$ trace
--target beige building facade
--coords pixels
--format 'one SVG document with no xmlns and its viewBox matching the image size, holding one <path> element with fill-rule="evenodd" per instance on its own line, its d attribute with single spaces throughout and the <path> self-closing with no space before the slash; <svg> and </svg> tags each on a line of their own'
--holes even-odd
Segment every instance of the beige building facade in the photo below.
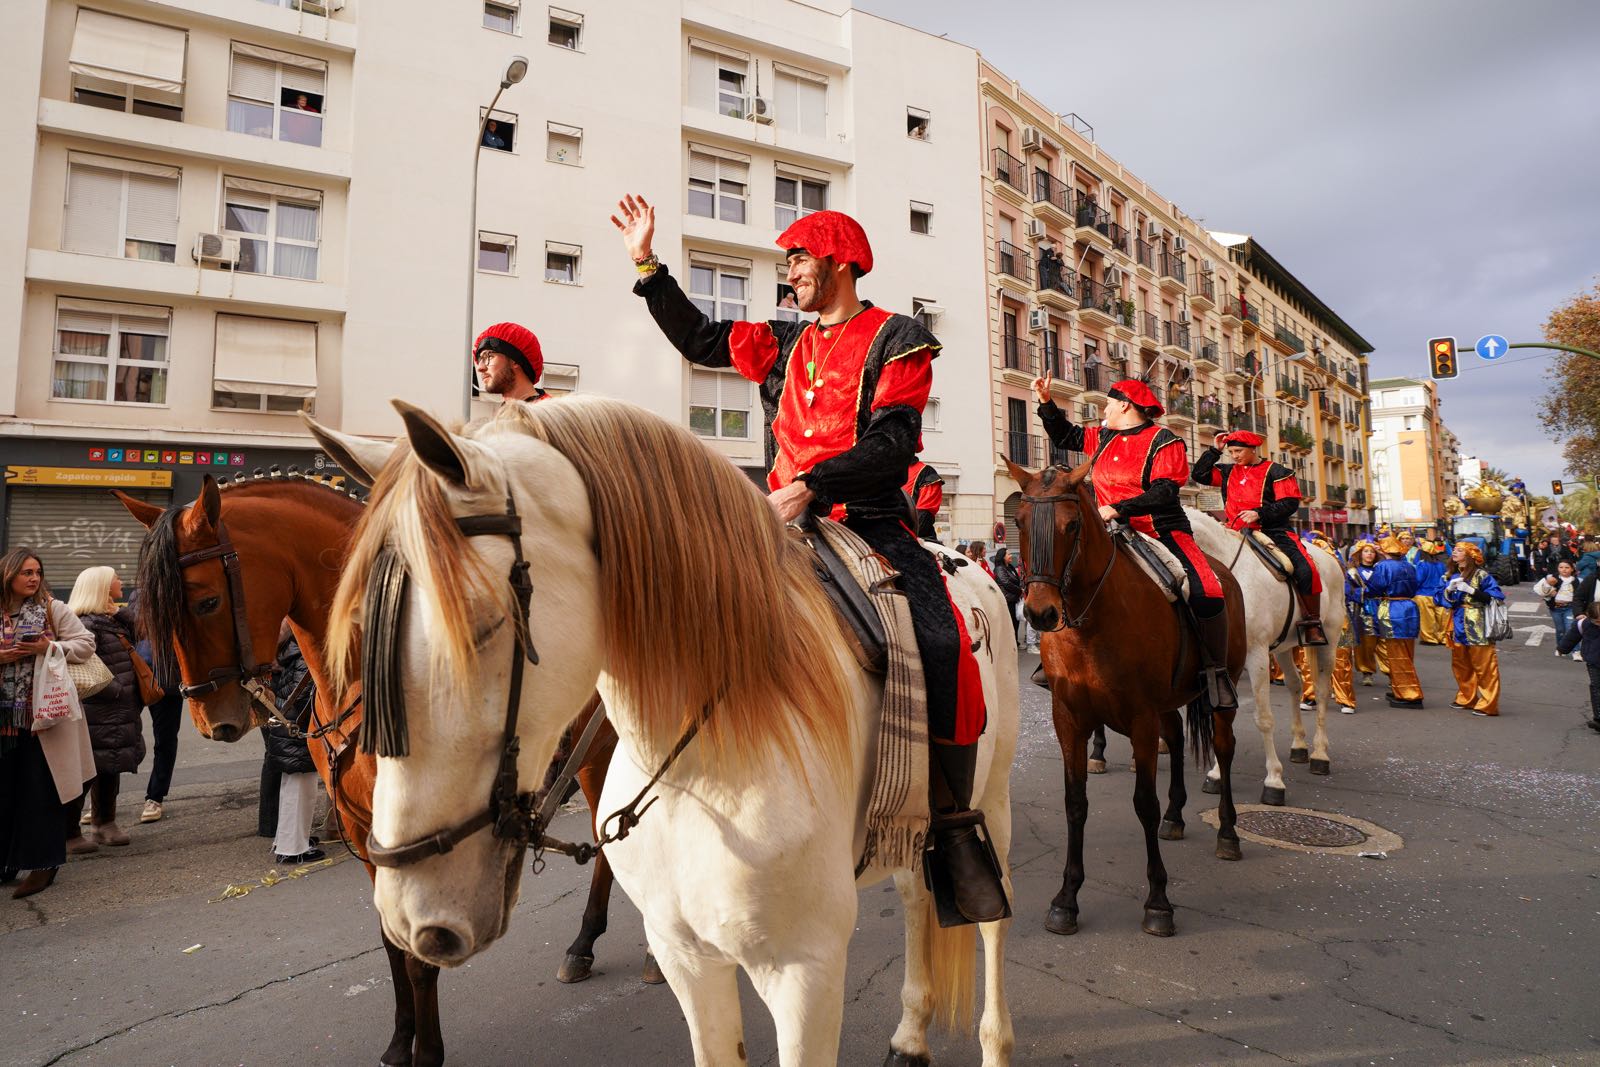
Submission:
<svg viewBox="0 0 1600 1067">
<path fill-rule="evenodd" d="M 1436 386 L 1430 379 L 1388 378 L 1371 382 L 1373 484 L 1376 515 L 1380 523 L 1401 526 L 1442 526 L 1447 519 L 1443 503 L 1461 486 L 1459 447 L 1451 443 L 1454 437 L 1442 423 Z"/>
</svg>

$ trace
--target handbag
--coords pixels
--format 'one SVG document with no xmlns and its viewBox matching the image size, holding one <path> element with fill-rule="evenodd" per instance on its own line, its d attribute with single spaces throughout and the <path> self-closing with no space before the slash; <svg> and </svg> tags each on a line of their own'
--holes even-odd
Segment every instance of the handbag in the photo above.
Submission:
<svg viewBox="0 0 1600 1067">
<path fill-rule="evenodd" d="M 76 694 L 80 700 L 91 698 L 109 686 L 114 679 L 113 674 L 96 653 L 83 663 L 66 663 L 66 671 L 76 689 Z M 52 642 L 52 649 L 57 646 Z M 65 656 L 64 650 L 60 655 Z"/>
<path fill-rule="evenodd" d="M 119 639 L 127 650 L 137 682 L 141 701 L 144 706 L 149 707 L 158 703 L 165 695 L 165 690 L 157 681 L 150 665 L 127 638 L 119 635 Z"/>
<path fill-rule="evenodd" d="M 81 702 L 71 672 L 72 665 L 67 663 L 64 647 L 52 642 L 47 651 L 35 658 L 32 708 L 32 730 L 37 733 L 59 723 L 83 718 Z"/>
<path fill-rule="evenodd" d="M 1511 640 L 1513 635 L 1508 608 L 1504 600 L 1492 599 L 1484 606 L 1486 635 L 1489 642 L 1496 643 Z"/>
</svg>

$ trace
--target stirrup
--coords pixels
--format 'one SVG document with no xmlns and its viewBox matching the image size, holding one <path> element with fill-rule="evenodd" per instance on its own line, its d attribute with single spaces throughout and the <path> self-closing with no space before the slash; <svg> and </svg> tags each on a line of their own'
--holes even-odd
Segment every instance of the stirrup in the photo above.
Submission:
<svg viewBox="0 0 1600 1067">
<path fill-rule="evenodd" d="M 1208 666 L 1201 669 L 1201 677 L 1208 705 L 1213 711 L 1236 709 L 1238 705 L 1237 692 L 1226 668 L 1221 666 Z"/>
<path fill-rule="evenodd" d="M 1318 619 L 1300 621 L 1296 624 L 1298 644 L 1303 647 L 1324 647 L 1329 643 L 1322 622 Z"/>
</svg>

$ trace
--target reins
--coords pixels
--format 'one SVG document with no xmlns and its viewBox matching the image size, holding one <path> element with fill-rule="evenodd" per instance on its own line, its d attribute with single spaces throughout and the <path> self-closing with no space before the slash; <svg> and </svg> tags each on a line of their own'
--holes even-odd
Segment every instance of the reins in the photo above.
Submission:
<svg viewBox="0 0 1600 1067">
<path fill-rule="evenodd" d="M 257 663 L 249 639 L 249 625 L 245 606 L 241 564 L 224 522 L 219 516 L 215 524 L 218 540 L 216 545 L 181 554 L 176 561 L 180 571 L 213 559 L 220 559 L 228 589 L 234 633 L 236 662 L 230 666 L 215 668 L 208 673 L 206 681 L 194 686 L 180 685 L 179 692 L 184 698 L 191 699 L 213 693 L 230 682 L 238 682 L 253 699 L 276 712 L 275 702 L 258 691 L 261 679 L 273 671 L 273 662 Z"/>
<path fill-rule="evenodd" d="M 1067 611 L 1067 597 L 1072 577 L 1072 569 L 1078 558 L 1084 541 L 1081 516 L 1072 520 L 1067 530 L 1079 532 L 1074 538 L 1072 548 L 1058 575 L 1050 575 L 1054 554 L 1054 505 L 1074 500 L 1072 496 L 1039 496 L 1023 495 L 1022 501 L 1035 505 L 1046 504 L 1051 506 L 1044 509 L 1035 508 L 1030 517 L 1030 548 L 1027 572 L 1024 576 L 1024 587 L 1031 584 L 1045 584 L 1056 588 L 1062 596 L 1061 624 L 1043 632 L 1050 633 L 1079 628 L 1087 618 L 1114 565 L 1118 550 L 1113 542 L 1109 547 L 1106 564 L 1081 611 L 1070 617 Z"/>
</svg>

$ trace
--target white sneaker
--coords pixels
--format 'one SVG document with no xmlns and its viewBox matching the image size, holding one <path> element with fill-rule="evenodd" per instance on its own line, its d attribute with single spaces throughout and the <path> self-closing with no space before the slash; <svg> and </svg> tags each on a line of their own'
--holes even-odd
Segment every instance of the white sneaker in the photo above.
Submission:
<svg viewBox="0 0 1600 1067">
<path fill-rule="evenodd" d="M 1581 651 L 1574 650 L 1570 655 L 1570 658 L 1575 661 L 1582 661 Z"/>
<path fill-rule="evenodd" d="M 160 820 L 163 816 L 162 803 L 151 799 L 145 799 L 140 818 L 140 823 L 149 823 Z"/>
<path fill-rule="evenodd" d="M 1351 706 L 1345 706 L 1341 705 L 1339 710 L 1342 714 L 1351 715 L 1356 714 L 1356 708 Z"/>
<path fill-rule="evenodd" d="M 1316 706 L 1315 702 L 1301 701 L 1299 705 L 1300 709 L 1304 711 L 1312 711 L 1316 710 Z"/>
<path fill-rule="evenodd" d="M 1553 654 L 1558 658 L 1562 657 L 1564 654 L 1556 650 Z"/>
</svg>

